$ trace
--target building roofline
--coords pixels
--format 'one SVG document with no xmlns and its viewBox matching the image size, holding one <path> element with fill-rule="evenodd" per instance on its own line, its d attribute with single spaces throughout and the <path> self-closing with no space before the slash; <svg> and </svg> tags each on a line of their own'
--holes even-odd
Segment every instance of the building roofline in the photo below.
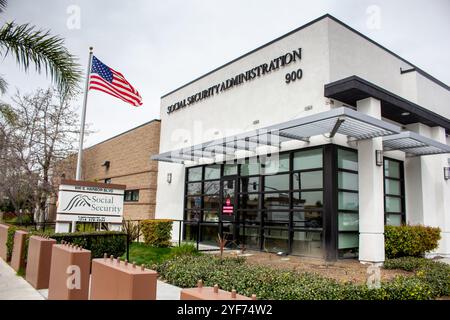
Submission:
<svg viewBox="0 0 450 320">
<path fill-rule="evenodd" d="M 329 18 L 365 39 L 402 61 L 410 65 L 419 73 L 423 76 L 439 85 L 450 92 L 450 86 L 439 80 L 415 65 L 400 56 L 372 39 L 353 28 L 348 25 L 335 17 L 327 13 L 291 31 L 244 54 L 212 70 L 179 87 L 161 96 L 161 99 L 166 97 L 171 94 L 176 92 L 183 88 L 235 62 L 266 47 L 284 38 L 324 19 Z"/>
<path fill-rule="evenodd" d="M 120 133 L 114 136 L 102 141 L 95 144 L 83 150 L 88 150 L 94 147 L 109 141 L 121 136 L 139 128 L 143 127 L 154 122 L 161 122 L 161 120 L 159 119 L 153 119 L 149 121 L 137 126 L 130 129 L 126 131 Z"/>
</svg>

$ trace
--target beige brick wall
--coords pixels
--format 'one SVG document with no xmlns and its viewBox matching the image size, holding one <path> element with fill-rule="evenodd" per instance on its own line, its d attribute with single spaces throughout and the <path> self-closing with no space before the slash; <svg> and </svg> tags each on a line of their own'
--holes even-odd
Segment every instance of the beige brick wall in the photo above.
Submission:
<svg viewBox="0 0 450 320">
<path fill-rule="evenodd" d="M 156 202 L 157 172 L 157 162 L 150 159 L 151 155 L 159 154 L 160 121 L 155 120 L 93 146 L 84 150 L 82 170 L 82 176 L 83 180 L 90 181 L 103 182 L 107 179 L 111 179 L 111 183 L 118 184 L 123 184 L 127 186 L 126 190 L 132 190 L 139 189 L 139 202 L 124 202 L 124 216 L 128 219 L 143 219 L 154 218 Z M 66 160 L 64 164 L 58 171 L 59 176 L 64 175 L 66 179 L 72 179 L 75 177 L 76 155 Z M 110 165 L 109 169 L 101 165 L 106 161 L 110 161 Z"/>
</svg>

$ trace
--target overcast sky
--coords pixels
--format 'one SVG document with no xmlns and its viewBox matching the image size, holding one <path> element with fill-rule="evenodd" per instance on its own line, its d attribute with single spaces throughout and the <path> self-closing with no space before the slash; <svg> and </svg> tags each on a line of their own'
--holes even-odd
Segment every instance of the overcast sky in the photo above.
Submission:
<svg viewBox="0 0 450 320">
<path fill-rule="evenodd" d="M 10 0 L 7 11 L 0 16 L 1 22 L 14 20 L 18 23 L 30 23 L 65 37 L 68 50 L 78 57 L 85 73 L 89 46 L 94 46 L 94 54 L 107 65 L 121 72 L 141 93 L 145 105 L 139 108 L 134 108 L 117 99 L 98 91 L 90 92 L 87 115 L 87 121 L 95 132 L 87 140 L 87 146 L 96 143 L 155 118 L 159 118 L 160 96 L 209 71 L 324 14 L 329 13 L 418 66 L 445 83 L 450 84 L 450 0 L 409 0 L 383 1 L 343 0 L 336 1 L 262 0 L 137 0 L 130 1 L 106 0 Z M 51 84 L 49 79 L 32 71 L 27 74 L 18 69 L 14 61 L 8 58 L 1 62 L 0 73 L 10 82 L 9 94 L 13 94 L 17 88 L 24 92 L 29 92 L 39 87 L 46 88 Z M 374 25 L 369 18 L 374 11 L 379 9 L 380 23 Z M 9 100 L 8 94 L 1 99 Z M 81 14 L 77 20 L 77 11 Z"/>
</svg>

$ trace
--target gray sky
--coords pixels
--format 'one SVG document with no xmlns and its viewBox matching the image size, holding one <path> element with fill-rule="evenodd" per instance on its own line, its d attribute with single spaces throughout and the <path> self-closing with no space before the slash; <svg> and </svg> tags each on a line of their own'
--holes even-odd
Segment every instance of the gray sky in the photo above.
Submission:
<svg viewBox="0 0 450 320">
<path fill-rule="evenodd" d="M 84 72 L 87 63 L 88 47 L 94 45 L 94 54 L 107 65 L 121 72 L 141 93 L 144 103 L 143 107 L 135 108 L 113 97 L 97 91 L 90 92 L 87 115 L 87 121 L 95 132 L 87 140 L 87 146 L 103 140 L 155 118 L 159 118 L 160 96 L 209 71 L 324 14 L 329 13 L 416 65 L 445 83 L 450 84 L 450 0 L 405 0 L 387 1 L 341 0 L 337 1 L 263 0 L 137 0 L 130 1 L 106 0 L 10 0 L 7 11 L 0 16 L 1 23 L 12 20 L 22 24 L 28 22 L 64 37 L 69 50 L 79 58 Z M 38 87 L 47 88 L 51 80 L 32 71 L 27 74 L 19 70 L 12 58 L 2 60 L 0 72 L 8 81 L 10 86 L 9 93 L 1 98 L 7 101 L 16 88 L 28 93 Z M 379 28 L 370 27 L 367 11 L 374 7 L 379 8 L 380 18 Z M 76 28 L 73 11 L 67 12 L 74 4 L 80 11 L 80 28 Z"/>
</svg>

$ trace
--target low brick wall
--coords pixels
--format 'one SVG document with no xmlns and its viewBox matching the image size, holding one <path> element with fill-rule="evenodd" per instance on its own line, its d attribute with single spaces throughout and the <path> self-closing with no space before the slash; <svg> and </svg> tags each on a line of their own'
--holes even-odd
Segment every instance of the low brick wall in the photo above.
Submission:
<svg viewBox="0 0 450 320">
<path fill-rule="evenodd" d="M 94 259 L 92 262 L 92 269 L 90 299 L 93 300 L 156 300 L 157 277 L 158 273 L 152 270 L 146 269 L 142 266 L 140 267 L 122 260 L 121 262 L 120 258 L 115 259 L 112 255 L 109 259 L 106 256 L 102 259 Z"/>
<path fill-rule="evenodd" d="M 36 289 L 45 289 L 49 287 L 50 272 L 52 252 L 52 248 L 55 243 L 56 245 L 56 240 L 48 238 L 37 236 L 31 236 L 29 240 L 27 259 L 26 274 L 26 280 Z"/>
<path fill-rule="evenodd" d="M 9 227 L 8 225 L 0 224 L 0 258 L 2 258 L 6 263 L 7 259 L 7 247 L 6 242 L 7 244 L 8 231 Z"/>
<path fill-rule="evenodd" d="M 21 230 L 17 230 L 16 232 L 15 230 L 14 241 L 13 250 L 11 260 L 11 266 L 15 271 L 19 271 L 21 267 L 22 268 L 25 268 L 25 247 L 27 236 L 28 236 L 28 232 Z"/>
<path fill-rule="evenodd" d="M 203 283 L 200 279 L 196 288 L 182 289 L 180 293 L 180 300 L 256 300 L 256 296 L 254 295 L 250 298 L 236 293 L 234 289 L 231 292 L 219 289 L 218 284 L 213 287 L 203 287 Z"/>
<path fill-rule="evenodd" d="M 89 293 L 90 263 L 91 265 L 91 251 L 75 246 L 67 244 L 58 244 L 52 246 L 51 266 L 50 273 L 48 297 L 49 300 L 87 300 Z"/>
</svg>

